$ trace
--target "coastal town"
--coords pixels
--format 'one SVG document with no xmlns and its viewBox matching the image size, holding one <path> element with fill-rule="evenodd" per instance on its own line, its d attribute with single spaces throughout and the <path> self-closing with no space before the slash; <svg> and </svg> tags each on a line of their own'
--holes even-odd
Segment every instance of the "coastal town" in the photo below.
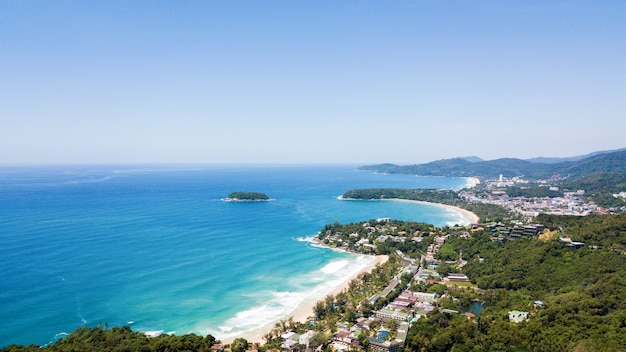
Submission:
<svg viewBox="0 0 626 352">
<path fill-rule="evenodd" d="M 423 202 L 453 210 L 463 215 L 462 223 L 440 227 L 385 217 L 347 224 L 329 223 L 313 237 L 306 240 L 314 246 L 375 257 L 374 265 L 363 267 L 358 274 L 345 273 L 346 281 L 335 286 L 334 291 L 312 305 L 312 301 L 301 304 L 311 313 L 278 321 L 263 335 L 250 335 L 221 341 L 210 335 L 196 341 L 202 348 L 184 349 L 218 352 L 284 352 L 361 351 L 366 352 L 445 351 L 456 345 L 466 345 L 461 351 L 477 350 L 466 346 L 489 346 L 495 336 L 500 339 L 504 350 L 531 351 L 523 346 L 528 332 L 551 323 L 546 321 L 567 312 L 566 302 L 581 300 L 570 295 L 588 300 L 575 310 L 607 315 L 623 310 L 622 303 L 609 301 L 620 296 L 619 285 L 594 287 L 596 277 L 619 272 L 626 250 L 623 240 L 624 207 L 601 207 L 588 200 L 585 189 L 561 189 L 547 180 L 529 182 L 520 177 L 508 179 L 501 176 L 497 179 L 468 182 L 469 187 L 459 191 L 443 190 L 353 190 L 345 193 L 361 197 L 339 197 L 343 200 L 370 199 L 396 201 Z M 133 334 L 129 327 L 105 329 L 80 328 L 67 339 L 73 344 L 77 336 L 92 334 Z M 461 337 L 442 339 L 432 337 L 451 326 L 458 326 L 461 333 L 472 332 Z M 589 295 L 608 289 L 617 293 L 603 295 L 602 302 L 585 298 L 579 293 L 591 287 Z M 157 346 L 160 341 L 176 341 L 177 336 L 160 333 L 144 335 Z M 569 277 L 585 287 L 570 286 L 570 291 L 560 292 L 562 285 L 557 282 Z M 260 197 L 252 192 L 229 195 L 238 202 Z M 601 324 L 617 323 L 616 330 L 625 329 L 618 316 Z M 550 350 L 559 350 L 570 341 L 558 341 Z M 499 208 L 494 218 L 483 219 L 483 214 Z M 607 343 L 612 347 L 620 343 L 616 336 Z M 560 334 L 560 330 L 551 329 L 550 337 Z M 180 339 L 195 339 L 197 335 L 189 334 Z M 516 259 L 505 253 L 513 253 L 519 248 Z M 575 343 L 584 350 L 586 341 Z M 589 225 L 584 236 L 579 230 Z M 623 199 L 623 192 L 612 195 Z M 540 266 L 543 271 L 530 274 Z M 530 289 L 532 281 L 540 282 Z M 597 280 L 601 284 L 610 280 Z"/>
<path fill-rule="evenodd" d="M 564 298 L 529 291 L 512 299 L 499 296 L 520 288 L 510 272 L 492 283 L 484 280 L 487 275 L 475 275 L 481 266 L 493 274 L 500 271 L 497 261 L 503 259 L 497 254 L 498 248 L 519 249 L 518 258 L 527 263 L 532 256 L 531 247 L 550 257 L 595 256 L 602 259 L 613 258 L 605 265 L 616 266 L 615 258 L 626 255 L 624 246 L 587 244 L 561 227 L 550 229 L 542 223 L 514 221 L 508 222 L 478 222 L 442 227 L 384 217 L 356 223 L 344 224 L 336 223 L 328 224 L 310 241 L 312 245 L 352 253 L 376 256 L 378 264 L 361 272 L 341 288 L 315 303 L 306 318 L 296 320 L 293 316 L 277 322 L 262 338 L 247 340 L 243 337 L 220 341 L 211 336 L 182 335 L 183 343 L 194 343 L 202 348 L 189 349 L 216 352 L 314 352 L 331 351 L 398 352 L 422 349 L 417 346 L 432 346 L 424 351 L 447 350 L 455 343 L 477 344 L 476 338 L 489 346 L 488 336 L 522 331 L 532 324 L 545 325 L 545 318 L 561 310 Z M 79 329 L 67 340 L 73 343 L 84 334 L 132 335 L 129 327 L 108 329 L 99 327 Z M 450 326 L 473 330 L 476 337 L 469 335 L 453 339 L 419 338 Z M 513 333 L 509 336 L 501 336 L 503 346 L 520 346 L 522 338 Z M 161 334 L 145 341 L 177 343 L 178 336 Z M 550 273 L 562 259 L 546 264 Z M 619 224 L 622 214 L 601 218 L 614 219 Z M 619 303 L 614 303 L 616 308 L 605 308 L 608 312 L 619 309 Z M 579 265 L 572 273 L 585 273 Z M 595 243 L 611 243 L 605 240 L 595 238 Z M 607 272 L 597 258 L 600 272 Z M 540 267 L 533 260 L 530 267 Z M 545 279 L 545 275 L 536 275 L 537 279 Z M 584 220 L 585 216 L 569 217 Z M 495 294 L 494 287 L 503 290 Z M 524 270 L 515 264 L 515 270 Z M 563 279 L 554 277 L 554 282 Z M 557 347 L 567 342 L 558 342 Z"/>
<path fill-rule="evenodd" d="M 406 349 L 407 334 L 412 325 L 432 313 L 460 315 L 476 323 L 485 302 L 478 298 L 483 292 L 462 269 L 468 262 L 461 251 L 450 253 L 450 247 L 444 247 L 449 239 L 466 240 L 477 234 L 487 235 L 491 242 L 500 243 L 522 239 L 541 239 L 557 242 L 567 248 L 575 250 L 586 246 L 584 242 L 574 241 L 566 233 L 550 231 L 542 224 L 532 222 L 539 214 L 584 216 L 613 214 L 626 211 L 622 208 L 603 208 L 585 199 L 585 189 L 561 190 L 556 186 L 550 186 L 550 180 L 534 181 L 532 187 L 543 187 L 552 192 L 561 192 L 561 196 L 541 197 L 509 196 L 506 191 L 508 187 L 529 188 L 529 182 L 520 177 L 508 179 L 502 176 L 494 180 L 474 180 L 469 187 L 457 193 L 468 204 L 489 204 L 504 208 L 512 215 L 509 223 L 495 222 L 479 223 L 475 214 L 468 218 L 477 221 L 461 226 L 438 228 L 425 224 L 409 229 L 403 223 L 385 217 L 356 224 L 342 225 L 336 224 L 328 225 L 312 240 L 315 245 L 358 253 L 377 255 L 388 253 L 386 257 L 395 263 L 392 276 L 374 292 L 370 292 L 357 304 L 339 296 L 348 294 L 348 288 L 335 297 L 331 295 L 317 305 L 304 324 L 283 325 L 267 338 L 268 342 L 280 342 L 273 351 L 320 351 L 325 350 L 346 351 L 399 352 Z M 542 300 L 527 299 L 525 311 L 511 306 L 505 317 L 510 324 L 518 324 L 529 320 L 545 306 Z M 347 306 L 350 314 L 337 317 L 325 322 L 327 311 L 345 311 Z M 470 259 L 482 263 L 485 259 L 478 256 Z M 217 350 L 229 345 L 216 345 Z M 247 352 L 258 352 L 252 347 Z M 397 248 L 409 249 L 406 253 Z M 599 246 L 588 246 L 593 249 Z"/>
<path fill-rule="evenodd" d="M 347 288 L 335 297 L 331 295 L 320 301 L 306 321 L 299 324 L 281 324 L 277 323 L 273 333 L 266 335 L 266 342 L 281 342 L 273 351 L 320 351 L 324 349 L 338 351 L 400 352 L 404 350 L 408 331 L 413 323 L 433 312 L 461 315 L 470 320 L 476 320 L 485 303 L 479 300 L 467 301 L 467 306 L 459 307 L 460 297 L 455 296 L 454 292 L 482 292 L 461 269 L 467 263 L 461 251 L 453 261 L 440 251 L 449 238 L 469 239 L 476 232 L 493 232 L 496 239 L 501 235 L 490 228 L 485 228 L 477 224 L 472 224 L 462 227 L 440 229 L 424 224 L 408 224 L 413 230 L 407 231 L 406 223 L 382 218 L 357 224 L 328 226 L 312 241 L 316 245 L 359 253 L 375 254 L 386 244 L 407 244 L 417 249 L 409 255 L 397 249 L 391 251 L 385 264 L 393 263 L 394 273 L 378 290 L 370 292 L 358 305 L 350 308 L 351 302 L 344 297 L 349 294 Z M 508 314 L 512 324 L 528 320 L 531 312 L 512 309 Z M 330 319 L 331 325 L 325 319 L 329 311 L 351 311 L 346 315 L 352 319 Z M 524 233 L 529 236 L 537 236 L 543 227 L 536 224 L 531 232 Z M 218 344 L 213 347 L 215 352 L 229 351 L 228 345 Z M 363 274 L 348 285 L 353 288 L 360 285 L 354 282 L 365 279 Z M 532 305 L 537 308 L 544 304 L 536 300 Z M 258 352 L 257 348 L 249 348 L 246 352 Z"/>
<path fill-rule="evenodd" d="M 605 208 L 585 199 L 585 189 L 563 190 L 556 184 L 554 179 L 529 181 L 521 177 L 506 178 L 501 175 L 498 179 L 482 180 L 480 189 L 469 188 L 459 191 L 459 196 L 469 203 L 475 203 L 490 204 L 502 207 L 521 219 L 528 221 L 541 214 L 584 216 L 594 214 L 606 214 L 626 211 L 626 207 Z M 559 196 L 545 196 L 541 197 L 521 196 L 510 196 L 506 190 L 514 187 L 524 190 L 533 189 L 544 189 L 550 192 L 558 192 Z M 624 198 L 625 191 L 612 196 L 616 198 Z"/>
</svg>

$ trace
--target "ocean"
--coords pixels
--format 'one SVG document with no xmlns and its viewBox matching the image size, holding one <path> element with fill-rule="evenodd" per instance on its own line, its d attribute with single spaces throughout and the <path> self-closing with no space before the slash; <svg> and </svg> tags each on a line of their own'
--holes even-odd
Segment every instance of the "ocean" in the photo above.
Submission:
<svg viewBox="0 0 626 352">
<path fill-rule="evenodd" d="M 357 272 L 371 261 L 370 257 L 315 247 L 304 239 L 314 235 L 326 224 L 338 221 L 344 223 L 385 217 L 431 223 L 440 226 L 463 223 L 462 215 L 448 209 L 404 202 L 342 201 L 337 198 L 349 189 L 378 187 L 459 189 L 468 185 L 468 179 L 378 174 L 356 171 L 354 166 L 125 166 L 46 166 L 0 167 L 0 347 L 15 343 L 43 345 L 55 341 L 80 326 L 129 325 L 135 330 L 151 333 L 211 334 L 220 339 L 228 339 L 287 316 L 298 304 L 314 295 L 322 297 L 347 275 Z M 267 193 L 273 200 L 268 202 L 248 203 L 225 202 L 221 199 L 234 191 L 255 191 Z"/>
</svg>

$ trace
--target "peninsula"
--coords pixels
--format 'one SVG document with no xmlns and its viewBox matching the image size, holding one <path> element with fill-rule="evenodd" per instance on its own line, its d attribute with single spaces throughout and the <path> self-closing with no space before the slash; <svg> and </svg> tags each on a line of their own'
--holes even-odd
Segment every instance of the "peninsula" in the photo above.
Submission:
<svg viewBox="0 0 626 352">
<path fill-rule="evenodd" d="M 224 198 L 224 201 L 235 202 L 254 202 L 267 201 L 271 200 L 269 196 L 264 193 L 260 192 L 239 191 L 237 192 L 233 192 L 229 194 L 227 198 Z"/>
</svg>

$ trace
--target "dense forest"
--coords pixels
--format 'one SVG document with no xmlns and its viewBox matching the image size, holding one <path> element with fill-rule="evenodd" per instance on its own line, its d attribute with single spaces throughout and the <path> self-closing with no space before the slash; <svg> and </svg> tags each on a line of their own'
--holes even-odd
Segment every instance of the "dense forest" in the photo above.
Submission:
<svg viewBox="0 0 626 352">
<path fill-rule="evenodd" d="M 412 284 L 412 289 L 445 294 L 438 302 L 440 308 L 463 311 L 474 302 L 481 302 L 483 309 L 476 318 L 469 319 L 463 315 L 435 310 L 413 324 L 407 338 L 405 348 L 410 351 L 621 351 L 626 348 L 626 254 L 626 213 L 621 215 L 567 216 L 542 215 L 535 221 L 546 225 L 546 230 L 539 238 L 523 239 L 501 243 L 492 242 L 490 233 L 480 230 L 472 232 L 470 236 L 460 236 L 458 231 L 452 228 L 434 228 L 424 224 L 396 221 L 388 222 L 388 228 L 394 228 L 396 233 L 406 233 L 407 238 L 426 236 L 422 241 L 387 242 L 377 243 L 376 253 L 391 254 L 398 250 L 417 258 L 433 240 L 433 236 L 451 235 L 435 257 L 444 261 L 436 269 L 442 275 L 458 271 L 456 264 L 460 253 L 466 263 L 461 270 L 472 280 L 472 286 L 456 287 L 439 284 Z M 321 239 L 330 234 L 338 235 L 348 247 L 352 233 L 366 234 L 364 223 L 343 225 L 335 223 L 326 226 L 320 233 Z M 513 310 L 529 312 L 529 320 L 518 323 L 509 322 L 508 312 Z M 558 239 L 562 237 L 586 243 L 582 248 L 574 249 Z M 370 226 L 382 227 L 374 221 L 369 221 Z"/>
<path fill-rule="evenodd" d="M 444 245 L 457 252 L 462 250 L 463 256 L 468 262 L 463 271 L 481 291 L 465 292 L 466 297 L 483 301 L 485 307 L 475 324 L 462 317 L 436 312 L 412 326 L 407 344 L 410 350 L 431 351 L 499 351 L 506 350 L 529 351 L 623 351 L 626 347 L 626 281 L 626 256 L 624 251 L 626 238 L 626 214 L 610 216 L 573 217 L 543 216 L 536 220 L 553 229 L 563 229 L 552 236 L 540 239 L 525 239 L 502 244 L 491 242 L 488 235 L 477 233 L 468 239 L 453 237 Z M 529 311 L 530 320 L 517 324 L 508 322 L 506 313 L 511 310 Z M 558 237 L 564 235 L 587 242 L 585 248 L 573 249 L 558 241 Z M 541 308 L 535 305 L 536 300 L 542 302 Z"/>
<path fill-rule="evenodd" d="M 510 197 L 540 198 L 550 198 L 563 197 L 564 195 L 563 191 L 551 190 L 547 187 L 524 187 L 526 188 L 518 187 L 507 187 L 505 190 L 506 194 Z"/>
<path fill-rule="evenodd" d="M 178 351 L 195 351 L 206 352 L 211 351 L 211 346 L 217 343 L 213 336 L 209 335 L 205 337 L 189 334 L 179 336 L 171 335 L 162 335 L 158 337 L 147 337 L 144 333 L 132 331 L 129 327 L 114 327 L 110 329 L 99 326 L 94 328 L 82 327 L 77 329 L 69 335 L 55 343 L 42 348 L 36 345 L 23 346 L 17 345 L 11 345 L 0 350 L 4 352 L 33 351 L 47 351 L 54 352 L 61 351 L 66 352 L 75 351 L 124 352 L 155 352 Z M 237 351 L 232 352 L 243 352 L 243 350 Z"/>
</svg>

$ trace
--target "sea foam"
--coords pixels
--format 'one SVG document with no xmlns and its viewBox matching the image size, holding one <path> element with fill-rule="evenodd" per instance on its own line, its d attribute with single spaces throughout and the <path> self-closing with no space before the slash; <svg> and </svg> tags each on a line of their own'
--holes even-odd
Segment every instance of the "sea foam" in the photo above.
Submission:
<svg viewBox="0 0 626 352">
<path fill-rule="evenodd" d="M 322 273 L 327 274 L 332 274 L 344 268 L 348 265 L 348 261 L 346 260 L 337 260 L 339 261 L 334 261 L 324 266 L 321 270 Z"/>
<path fill-rule="evenodd" d="M 265 303 L 239 312 L 219 326 L 219 329 L 203 329 L 204 333 L 209 333 L 219 339 L 226 340 L 239 336 L 244 336 L 251 331 L 255 331 L 261 326 L 265 326 L 286 318 L 293 314 L 298 307 L 305 302 L 313 303 L 320 300 L 345 283 L 348 278 L 352 278 L 373 261 L 375 257 L 362 255 L 350 255 L 349 259 L 334 260 L 315 271 L 288 280 L 290 285 L 295 288 L 300 288 L 296 291 L 274 291 L 269 294 L 269 300 Z M 315 283 L 313 287 L 303 285 L 303 283 Z"/>
<path fill-rule="evenodd" d="M 354 188 L 434 188 L 459 189 L 466 183 L 465 179 L 416 177 L 404 175 L 378 175 L 354 171 L 352 167 L 285 167 L 267 168 L 246 166 L 181 168 L 129 166 L 73 167 L 3 168 L 0 172 L 3 196 L 7 201 L 0 214 L 0 269 L 4 275 L 1 282 L 3 299 L 0 303 L 0 321 L 12 321 L 0 328 L 0 347 L 13 343 L 44 344 L 61 332 L 108 321 L 109 325 L 132 325 L 133 330 L 145 332 L 211 333 L 218 337 L 233 336 L 289 317 L 297 306 L 322 299 L 368 264 L 372 259 L 316 245 L 310 236 L 331 222 L 349 223 L 386 216 L 398 219 L 432 223 L 439 226 L 458 219 L 456 214 L 444 212 L 437 208 L 390 202 L 340 202 L 335 196 Z M 251 206 L 217 201 L 231 192 L 240 189 L 258 190 L 274 195 L 276 201 Z"/>
</svg>

